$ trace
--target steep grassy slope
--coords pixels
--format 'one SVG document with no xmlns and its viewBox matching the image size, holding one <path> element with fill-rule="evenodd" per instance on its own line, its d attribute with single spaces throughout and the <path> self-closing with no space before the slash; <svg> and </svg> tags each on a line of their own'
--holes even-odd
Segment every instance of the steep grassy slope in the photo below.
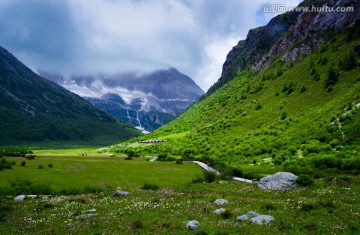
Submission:
<svg viewBox="0 0 360 235">
<path fill-rule="evenodd" d="M 342 158 L 351 158 L 359 155 L 359 129 L 360 77 L 359 58 L 353 50 L 358 45 L 359 31 L 359 25 L 345 32 L 331 31 L 321 32 L 329 40 L 316 51 L 295 63 L 291 62 L 287 63 L 281 60 L 282 55 L 293 48 L 290 48 L 282 54 L 274 59 L 270 67 L 264 71 L 258 72 L 243 71 L 210 96 L 198 102 L 190 108 L 174 121 L 155 132 L 138 139 L 152 139 L 159 138 L 167 140 L 166 144 L 149 146 L 136 149 L 142 153 L 159 153 L 186 158 L 209 158 L 231 162 L 253 163 L 262 159 L 279 164 L 315 154 L 321 155 L 345 153 Z"/>
<path fill-rule="evenodd" d="M 117 140 L 125 140 L 140 134 L 129 125 L 118 121 L 95 107 L 88 102 L 78 96 L 39 76 L 32 71 L 15 58 L 11 53 L 0 47 L 0 145 L 17 145 L 30 144 L 50 141 L 58 143 L 60 142 L 73 144 L 78 143 L 90 145 L 109 144 Z"/>
</svg>

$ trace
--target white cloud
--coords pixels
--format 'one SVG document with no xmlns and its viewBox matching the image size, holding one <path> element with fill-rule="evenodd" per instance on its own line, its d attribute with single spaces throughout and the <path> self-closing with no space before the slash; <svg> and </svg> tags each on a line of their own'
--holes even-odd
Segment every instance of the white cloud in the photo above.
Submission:
<svg viewBox="0 0 360 235">
<path fill-rule="evenodd" d="M 250 1 L 228 0 L 146 0 L 68 0 L 64 1 L 50 0 L 29 0 L 25 2 L 21 0 L 3 0 L 0 4 L 0 30 L 7 33 L 0 34 L 0 44 L 8 49 L 29 66 L 43 70 L 68 74 L 105 73 L 117 73 L 135 70 L 143 72 L 170 67 L 174 67 L 193 78 L 205 91 L 220 77 L 222 66 L 227 54 L 238 41 L 245 38 L 249 29 L 265 24 L 272 15 L 261 13 L 261 5 L 265 3 L 276 3 L 276 0 L 260 0 Z M 281 1 L 296 6 L 299 0 Z"/>
</svg>

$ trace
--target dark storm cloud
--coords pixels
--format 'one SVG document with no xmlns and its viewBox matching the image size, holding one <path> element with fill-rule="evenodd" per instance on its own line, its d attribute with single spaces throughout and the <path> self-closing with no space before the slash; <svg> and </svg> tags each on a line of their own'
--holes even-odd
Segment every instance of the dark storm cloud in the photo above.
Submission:
<svg viewBox="0 0 360 235">
<path fill-rule="evenodd" d="M 222 65 L 229 50 L 241 39 L 245 38 L 248 30 L 261 24 L 265 24 L 270 16 L 259 15 L 260 4 L 274 0 L 247 1 L 231 0 L 131 0 L 0 0 L 0 45 L 9 50 L 22 61 L 34 70 L 40 69 L 48 71 L 68 74 L 105 73 L 114 73 L 132 71 L 146 72 L 151 70 L 171 67 L 175 67 L 191 77 L 205 90 L 220 77 Z M 287 0 L 294 3 L 300 0 Z"/>
</svg>

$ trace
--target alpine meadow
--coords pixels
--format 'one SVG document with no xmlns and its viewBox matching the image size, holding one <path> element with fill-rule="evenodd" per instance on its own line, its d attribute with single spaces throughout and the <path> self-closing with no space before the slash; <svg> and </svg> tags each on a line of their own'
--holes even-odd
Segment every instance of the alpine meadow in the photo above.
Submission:
<svg viewBox="0 0 360 235">
<path fill-rule="evenodd" d="M 33 72 L 4 49 L 0 48 L 0 203 L 0 234 L 360 234 L 360 2 L 356 0 L 304 0 L 298 7 L 276 16 L 265 25 L 250 30 L 245 39 L 238 42 L 227 55 L 220 78 L 204 93 L 190 78 L 174 69 L 169 69 L 175 76 L 161 77 L 167 70 L 149 75 L 122 75 L 120 87 L 117 74 L 111 77 L 107 75 L 79 76 L 76 82 L 70 76 L 51 74 L 51 82 Z M 162 96 L 154 94 L 160 81 L 167 81 L 160 92 Z M 163 115 L 170 113 L 172 121 L 163 119 Z M 79 90 L 86 96 L 71 94 Z M 156 80 L 144 82 L 153 76 Z M 148 126 L 153 132 L 144 131 Z M 146 91 L 151 84 L 151 93 Z M 138 76 L 135 80 L 125 80 Z"/>
</svg>

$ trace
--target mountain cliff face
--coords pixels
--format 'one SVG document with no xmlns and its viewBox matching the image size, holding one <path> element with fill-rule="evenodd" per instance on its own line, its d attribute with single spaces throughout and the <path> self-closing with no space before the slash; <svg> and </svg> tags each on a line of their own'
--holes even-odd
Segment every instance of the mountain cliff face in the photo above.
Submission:
<svg viewBox="0 0 360 235">
<path fill-rule="evenodd" d="M 59 86 L 39 76 L 24 65 L 5 49 L 0 46 L 0 145 L 27 144 L 49 141 L 55 142 L 60 141 L 69 143 L 73 142 L 85 144 L 103 144 L 110 143 L 116 140 L 124 140 L 139 135 L 139 133 L 128 125 L 124 123 L 117 122 L 113 117 L 96 108 L 87 101 Z"/>
<path fill-rule="evenodd" d="M 157 139 L 168 140 L 161 145 L 147 146 L 137 150 L 142 154 L 163 153 L 169 156 L 187 159 L 218 160 L 240 165 L 254 163 L 290 166 L 298 164 L 302 167 L 321 167 L 317 160 L 328 159 L 326 167 L 335 167 L 329 163 L 338 162 L 337 168 L 359 169 L 360 149 L 360 28 L 360 14 L 359 1 L 347 0 L 327 1 L 328 6 L 353 7 L 353 12 L 342 13 L 338 12 L 311 12 L 288 13 L 275 17 L 268 25 L 250 31 L 246 40 L 242 41 L 230 52 L 224 65 L 222 76 L 207 94 L 173 121 L 147 136 L 140 137 L 136 140 Z M 305 1 L 302 5 L 307 7 L 309 3 L 320 1 Z M 309 170 L 297 172 L 308 174 Z"/>
<path fill-rule="evenodd" d="M 77 76 L 66 77 L 42 72 L 39 73 L 46 78 L 83 97 L 104 111 L 119 119 L 129 123 L 135 126 L 146 133 L 148 131 L 152 131 L 172 120 L 193 103 L 199 99 L 204 93 L 190 78 L 174 69 L 172 69 L 156 71 L 148 74 L 138 75 L 132 73 L 115 75 Z"/>
<path fill-rule="evenodd" d="M 265 26 L 250 30 L 245 40 L 240 41 L 229 53 L 223 67 L 222 74 L 220 78 L 209 90 L 206 95 L 210 95 L 229 81 L 238 73 L 246 69 L 250 69 L 254 71 L 264 70 L 273 62 L 273 58 L 281 54 L 290 47 L 293 49 L 282 56 L 282 60 L 286 62 L 295 61 L 311 53 L 329 40 L 328 34 L 320 35 L 317 32 L 333 29 L 343 29 L 354 24 L 360 17 L 359 10 L 360 6 L 360 2 L 356 0 L 324 1 L 306 0 L 299 5 L 299 10 L 303 7 L 309 7 L 309 11 L 292 11 L 275 17 Z M 335 11 L 324 11 L 312 12 L 311 9 L 319 9 L 324 6 L 326 6 Z M 353 11 L 347 12 L 336 11 L 337 8 L 346 8 L 353 7 Z"/>
</svg>

